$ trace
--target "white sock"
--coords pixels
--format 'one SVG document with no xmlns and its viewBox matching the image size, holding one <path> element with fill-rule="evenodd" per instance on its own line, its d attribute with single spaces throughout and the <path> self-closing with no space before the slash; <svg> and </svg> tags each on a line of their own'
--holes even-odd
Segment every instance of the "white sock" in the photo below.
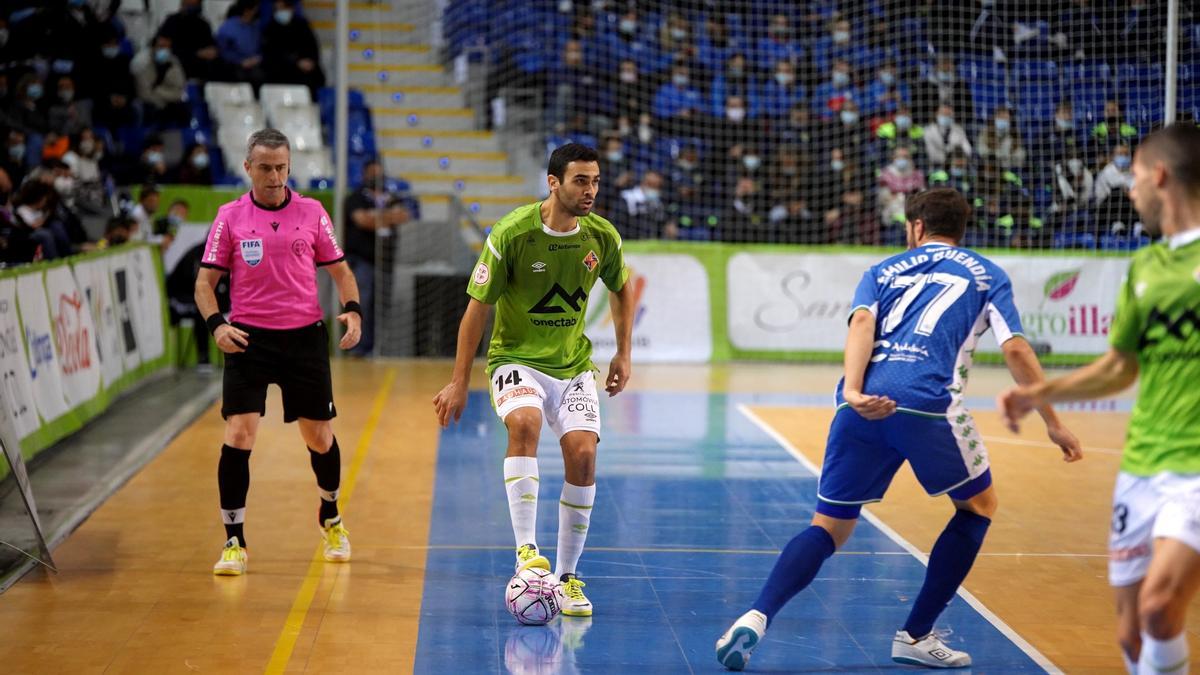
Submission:
<svg viewBox="0 0 1200 675">
<path fill-rule="evenodd" d="M 536 546 L 536 523 L 539 480 L 538 466 L 536 457 L 507 457 L 504 461 L 503 469 L 511 522 L 517 548 L 528 543 Z"/>
<path fill-rule="evenodd" d="M 575 574 L 577 565 L 584 548 L 595 496 L 595 484 L 588 486 L 580 486 L 564 483 L 559 506 L 559 525 L 555 576 L 560 578 L 565 573 Z"/>
<path fill-rule="evenodd" d="M 1146 633 L 1142 633 L 1142 645 L 1139 662 L 1138 673 L 1145 675 L 1185 675 L 1188 671 L 1188 645 L 1185 630 L 1174 637 L 1166 640 L 1156 640 Z"/>
</svg>

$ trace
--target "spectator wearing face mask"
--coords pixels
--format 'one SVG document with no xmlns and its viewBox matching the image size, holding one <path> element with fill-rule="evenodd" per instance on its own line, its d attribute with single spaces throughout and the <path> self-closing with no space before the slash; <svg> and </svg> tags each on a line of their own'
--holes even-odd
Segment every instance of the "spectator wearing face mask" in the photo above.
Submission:
<svg viewBox="0 0 1200 675">
<path fill-rule="evenodd" d="M 1101 227 L 1115 234 L 1131 230 L 1137 217 L 1132 204 L 1128 197 L 1128 190 L 1133 186 L 1132 163 L 1131 151 L 1128 145 L 1120 144 L 1114 148 L 1110 162 L 1103 168 L 1095 179 L 1093 200 Z"/>
<path fill-rule="evenodd" d="M 928 179 L 929 187 L 951 187 L 963 194 L 969 201 L 973 198 L 977 181 L 969 157 L 960 150 L 956 149 L 950 155 L 948 166 L 943 169 L 936 169 L 930 172 Z"/>
<path fill-rule="evenodd" d="M 866 159 L 869 153 L 870 134 L 868 123 L 861 115 L 857 102 L 852 99 L 847 99 L 842 103 L 841 108 L 831 120 L 824 126 L 821 140 L 823 147 L 841 147 L 845 152 L 856 161 L 860 162 Z"/>
<path fill-rule="evenodd" d="M 905 105 L 901 104 L 897 109 L 896 113 L 891 119 L 880 124 L 875 130 L 876 144 L 876 155 L 880 157 L 892 157 L 897 147 L 908 146 L 912 152 L 914 161 L 919 168 L 923 169 L 925 164 L 924 151 L 924 127 L 914 124 L 910 109 Z"/>
<path fill-rule="evenodd" d="M 206 146 L 202 144 L 193 144 L 186 152 L 178 170 L 177 182 L 181 184 L 198 185 L 213 185 L 213 176 L 211 156 Z"/>
<path fill-rule="evenodd" d="M 49 217 L 54 190 L 51 185 L 40 180 L 29 180 L 24 183 L 14 199 L 14 222 L 31 241 L 31 245 L 40 251 L 35 257 L 39 259 L 50 260 L 70 254 L 70 241 L 65 231 L 56 231 L 53 221 Z"/>
<path fill-rule="evenodd" d="M 647 112 L 646 103 L 650 97 L 650 89 L 640 72 L 637 62 L 633 59 L 626 58 L 620 62 L 615 82 L 612 87 L 614 98 L 615 113 L 617 117 L 626 117 L 630 119 L 636 119 L 642 112 Z"/>
<path fill-rule="evenodd" d="M 804 192 L 813 196 L 813 207 L 821 213 L 823 221 L 828 224 L 840 218 L 840 210 L 842 203 L 842 195 L 848 192 L 866 192 L 870 187 L 871 183 L 854 157 L 843 148 L 833 147 L 826 152 L 823 160 L 817 164 L 809 174 L 812 182 L 809 189 Z"/>
<path fill-rule="evenodd" d="M 700 110 L 703 104 L 699 90 L 692 84 L 688 65 L 678 64 L 672 68 L 670 80 L 661 86 L 656 93 L 653 102 L 651 111 L 656 120 L 665 121 L 686 116 Z"/>
<path fill-rule="evenodd" d="M 258 18 L 260 3 L 256 0 L 237 0 L 229 9 L 226 18 L 219 27 L 215 36 L 220 57 L 225 66 L 235 79 L 250 83 L 256 87 L 264 82 L 265 76 L 262 65 L 261 29 Z"/>
<path fill-rule="evenodd" d="M 17 129 L 28 135 L 46 133 L 49 129 L 42 105 L 44 94 L 44 86 L 42 81 L 36 74 L 30 73 L 22 77 L 18 82 L 16 94 L 7 111 L 8 125 L 12 128 Z"/>
<path fill-rule="evenodd" d="M 952 151 L 958 148 L 969 157 L 972 155 L 972 148 L 964 128 L 955 121 L 955 109 L 948 105 L 942 105 L 937 108 L 935 119 L 924 127 L 924 134 L 926 157 L 931 168 L 940 168 L 945 166 Z"/>
<path fill-rule="evenodd" d="M 834 63 L 827 80 L 818 85 L 813 95 L 812 102 L 814 113 L 825 118 L 835 118 L 848 100 L 857 102 L 862 100 L 862 93 L 852 84 L 851 69 L 849 61 L 839 59 Z"/>
<path fill-rule="evenodd" d="M 622 192 L 621 197 L 624 204 L 624 212 L 622 218 L 626 228 L 621 233 L 625 239 L 660 238 L 667 220 L 662 190 L 664 182 L 662 175 L 655 171 L 646 171 L 638 185 Z"/>
<path fill-rule="evenodd" d="M 180 226 L 187 221 L 190 210 L 190 204 L 184 199 L 174 199 L 167 209 L 167 213 L 154 219 L 150 235 L 150 240 L 157 240 L 165 251 L 169 247 L 176 236 Z"/>
<path fill-rule="evenodd" d="M 0 167 L 6 172 L 13 183 L 19 185 L 24 181 L 28 168 L 27 135 L 22 131 L 11 128 L 8 132 L 5 142 L 5 148 L 3 154 L 0 158 Z"/>
<path fill-rule="evenodd" d="M 855 62 L 856 54 L 852 41 L 851 24 L 847 19 L 840 19 L 829 25 L 829 32 L 817 39 L 814 45 L 812 63 L 818 73 L 826 73 L 831 71 L 838 61 L 844 61 L 848 64 Z"/>
<path fill-rule="evenodd" d="M 135 178 L 141 182 L 160 184 L 174 182 L 168 178 L 173 178 L 165 155 L 165 145 L 161 137 L 151 136 L 146 139 L 144 148 L 140 156 Z"/>
<path fill-rule="evenodd" d="M 105 225 L 103 237 L 98 243 L 98 248 L 103 249 L 114 247 L 126 243 L 131 240 L 132 234 L 133 224 L 128 216 L 118 215 L 109 219 Z"/>
<path fill-rule="evenodd" d="M 1054 181 L 1051 188 L 1052 198 L 1049 215 L 1051 230 L 1057 236 L 1067 235 L 1073 241 L 1074 235 L 1091 231 L 1089 207 L 1094 193 L 1094 176 L 1082 157 L 1070 157 L 1056 168 Z"/>
<path fill-rule="evenodd" d="M 99 58 L 95 64 L 96 81 L 91 82 L 81 81 L 79 84 L 87 88 L 94 101 L 93 119 L 96 124 L 114 130 L 134 124 L 136 119 L 132 104 L 136 96 L 136 84 L 132 73 L 130 56 L 123 51 L 121 40 L 115 29 L 110 26 L 102 26 L 100 36 L 101 43 Z"/>
<path fill-rule="evenodd" d="M 723 219 L 725 226 L 721 232 L 722 240 L 737 242 L 752 242 L 766 239 L 770 224 L 769 218 L 770 204 L 768 196 L 764 191 L 760 182 L 751 176 L 744 175 L 737 178 L 727 199 L 726 213 Z"/>
<path fill-rule="evenodd" d="M 202 0 L 181 0 L 179 10 L 165 19 L 159 30 L 160 34 L 167 36 L 171 39 L 173 53 L 180 61 L 188 78 L 203 81 L 222 79 L 228 73 L 222 60 L 210 25 L 202 12 Z"/>
<path fill-rule="evenodd" d="M 744 55 L 749 45 L 741 37 L 740 33 L 735 36 L 723 14 L 711 12 L 706 19 L 702 29 L 696 37 L 698 60 L 708 71 L 717 72 L 726 69 L 735 55 Z"/>
<path fill-rule="evenodd" d="M 144 115 L 149 126 L 185 126 L 191 116 L 184 103 L 186 88 L 186 74 L 181 63 L 172 51 L 172 43 L 170 38 L 161 34 L 156 36 L 146 48 L 138 52 L 131 62 L 130 67 L 136 83 L 138 98 L 142 100 Z"/>
<path fill-rule="evenodd" d="M 1109 154 L 1119 144 L 1136 145 L 1139 135 L 1138 129 L 1126 121 L 1116 100 L 1107 100 L 1104 107 L 1104 118 L 1092 127 L 1091 134 L 1092 142 L 1098 148 Z"/>
<path fill-rule="evenodd" d="M 975 110 L 973 98 L 968 85 L 959 79 L 954 58 L 947 56 L 941 56 L 927 78 L 915 85 L 913 93 L 913 113 L 919 119 L 927 119 L 935 114 L 937 109 L 943 105 L 948 105 L 962 115 L 969 116 L 973 115 Z"/>
<path fill-rule="evenodd" d="M 982 126 L 977 137 L 976 147 L 981 161 L 994 162 L 1004 169 L 1017 171 L 1023 167 L 1026 159 L 1026 152 L 1019 132 L 1014 125 L 1011 111 L 1006 106 L 1000 106 L 994 112 L 991 124 Z"/>
<path fill-rule="evenodd" d="M 759 40 L 756 46 L 754 57 L 755 64 L 761 71 L 772 71 L 780 61 L 794 64 L 802 62 L 804 55 L 804 49 L 796 38 L 788 15 L 780 13 L 774 15 L 770 18 L 766 36 Z"/>
<path fill-rule="evenodd" d="M 894 115 L 900 106 L 906 106 L 911 100 L 911 93 L 907 84 L 897 78 L 895 65 L 886 62 L 878 70 L 875 78 L 867 88 L 864 101 L 864 112 L 870 117 L 878 117 L 889 118 Z"/>
<path fill-rule="evenodd" d="M 1087 150 L 1082 137 L 1076 127 L 1073 111 L 1073 107 L 1070 102 L 1064 101 L 1057 106 L 1053 126 L 1044 136 L 1039 147 L 1042 152 L 1046 154 L 1053 164 L 1058 164 L 1066 158 L 1073 156 L 1087 156 Z"/>
<path fill-rule="evenodd" d="M 744 116 L 755 117 L 758 113 L 758 87 L 751 77 L 748 71 L 745 57 L 739 53 L 735 53 L 724 66 L 723 71 L 719 72 L 713 80 L 710 89 L 713 115 L 722 118 L 725 114 L 725 103 L 728 97 L 737 96 L 746 102 L 747 108 L 744 112 Z"/>
<path fill-rule="evenodd" d="M 632 159 L 626 153 L 622 139 L 616 135 L 610 135 L 605 138 L 601 152 L 600 167 L 604 185 L 597 195 L 594 207 L 595 211 L 619 227 L 624 224 L 619 221 L 624 214 L 623 202 L 619 206 L 620 194 L 634 185 L 634 171 Z"/>
<path fill-rule="evenodd" d="M 97 137 L 91 128 L 84 128 L 71 142 L 71 146 L 62 159 L 70 168 L 76 180 L 76 207 L 82 212 L 99 214 L 106 205 L 104 182 L 104 175 L 99 164 L 104 155 L 103 142 Z"/>
<path fill-rule="evenodd" d="M 923 175 L 915 166 L 910 148 L 900 145 L 894 152 L 891 161 L 880 174 L 878 183 L 877 202 L 881 221 L 885 227 L 892 227 L 898 231 L 903 230 L 905 221 L 905 207 L 907 196 L 926 189 L 926 183 Z"/>
<path fill-rule="evenodd" d="M 317 91 L 325 85 L 325 76 L 320 65 L 319 43 L 307 19 L 296 13 L 295 0 L 275 0 L 272 19 L 263 31 L 262 46 L 264 57 L 263 66 L 268 82 L 302 84 L 311 88 L 315 100 Z"/>
<path fill-rule="evenodd" d="M 90 128 L 93 124 L 93 101 L 86 99 L 78 99 L 76 83 L 72 77 L 64 75 L 56 80 L 55 95 L 48 108 L 48 117 L 50 129 L 64 136 L 76 135 L 85 128 Z"/>
<path fill-rule="evenodd" d="M 794 66 L 791 61 L 779 61 L 774 66 L 772 78 L 763 86 L 760 101 L 763 114 L 767 117 L 773 119 L 784 119 L 792 107 L 805 101 L 805 91 L 803 86 L 797 81 Z"/>
</svg>

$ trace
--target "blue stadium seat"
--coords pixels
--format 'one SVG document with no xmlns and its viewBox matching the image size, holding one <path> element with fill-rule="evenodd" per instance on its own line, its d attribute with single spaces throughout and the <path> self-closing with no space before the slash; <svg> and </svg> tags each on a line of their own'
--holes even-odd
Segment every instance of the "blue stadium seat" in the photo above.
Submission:
<svg viewBox="0 0 1200 675">
<path fill-rule="evenodd" d="M 979 59 L 963 58 L 958 65 L 959 77 L 969 85 L 974 103 L 974 116 L 979 119 L 989 119 L 997 106 L 1009 103 L 1006 75 L 1003 65 L 988 59 Z"/>
<path fill-rule="evenodd" d="M 1117 66 L 1118 89 L 1126 118 L 1143 133 L 1148 132 L 1153 125 L 1163 120 L 1163 111 L 1165 103 L 1162 83 L 1163 79 L 1163 66 L 1158 64 L 1122 63 Z"/>
<path fill-rule="evenodd" d="M 1075 115 L 1089 124 L 1093 124 L 1103 116 L 1103 108 L 1105 101 L 1115 97 L 1116 93 L 1115 80 L 1111 67 L 1107 63 L 1096 61 L 1082 61 L 1063 64 L 1060 69 L 1061 85 L 1064 95 L 1070 98 L 1073 103 Z"/>
<path fill-rule="evenodd" d="M 1059 81 L 1057 64 L 1053 61 L 1031 60 L 1029 61 L 1017 61 L 1012 64 L 1012 74 L 1014 82 L 1014 99 L 1020 118 L 1026 123 L 1049 122 L 1053 120 L 1057 105 L 1063 96 Z"/>
</svg>

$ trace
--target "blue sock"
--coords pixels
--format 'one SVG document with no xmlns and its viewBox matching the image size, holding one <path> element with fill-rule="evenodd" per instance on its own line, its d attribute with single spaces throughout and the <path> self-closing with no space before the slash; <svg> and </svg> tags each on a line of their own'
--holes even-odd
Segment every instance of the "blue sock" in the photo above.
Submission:
<svg viewBox="0 0 1200 675">
<path fill-rule="evenodd" d="M 765 614 L 769 623 L 777 612 L 792 598 L 811 583 L 822 565 L 835 551 L 834 541 L 826 529 L 813 525 L 794 537 L 783 550 L 752 608 Z"/>
<path fill-rule="evenodd" d="M 972 566 L 991 522 L 989 518 L 964 510 L 958 510 L 937 540 L 931 552 L 924 584 L 914 604 L 904 628 L 913 638 L 920 638 L 929 634 L 936 619 L 953 598 Z"/>
</svg>

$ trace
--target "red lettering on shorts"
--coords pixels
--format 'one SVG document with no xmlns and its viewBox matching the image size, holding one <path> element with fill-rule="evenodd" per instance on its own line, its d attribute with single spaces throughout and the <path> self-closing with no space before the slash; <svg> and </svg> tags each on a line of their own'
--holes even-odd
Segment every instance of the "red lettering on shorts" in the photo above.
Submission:
<svg viewBox="0 0 1200 675">
<path fill-rule="evenodd" d="M 501 405 L 511 398 L 522 396 L 537 396 L 537 390 L 531 387 L 525 386 L 519 386 L 510 390 L 497 399 L 497 406 Z"/>
</svg>

